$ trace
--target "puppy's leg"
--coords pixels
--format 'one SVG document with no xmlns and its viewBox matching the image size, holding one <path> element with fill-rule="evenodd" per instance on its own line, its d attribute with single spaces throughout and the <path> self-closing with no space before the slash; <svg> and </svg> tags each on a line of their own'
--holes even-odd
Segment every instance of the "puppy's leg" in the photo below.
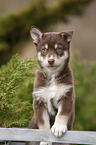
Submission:
<svg viewBox="0 0 96 145">
<path fill-rule="evenodd" d="M 73 104 L 73 99 L 70 95 L 69 97 L 67 96 L 63 98 L 62 98 L 60 102 L 59 101 L 60 104 L 58 110 L 58 112 L 56 116 L 54 125 L 52 127 L 52 132 L 56 137 L 60 137 L 66 132 L 67 128 L 67 124 L 70 117 L 73 111 L 73 107 L 74 103 Z"/>
<path fill-rule="evenodd" d="M 61 109 L 61 105 L 60 107 L 57 114 L 54 125 L 52 127 L 52 132 L 56 137 L 60 137 L 66 132 L 67 128 L 68 116 L 66 115 L 61 115 L 60 113 Z M 53 143 L 53 145 L 69 145 L 71 144 L 63 143 L 65 144 L 61 143 Z"/>
<path fill-rule="evenodd" d="M 40 122 L 38 124 L 39 129 L 50 129 L 49 117 L 46 107 L 43 111 L 42 116 L 43 122 L 44 123 Z M 40 145 L 52 145 L 52 143 L 48 142 L 40 142 Z"/>
<path fill-rule="evenodd" d="M 34 109 L 34 113 L 39 130 L 40 129 L 50 129 L 50 125 L 48 112 L 46 107 L 45 106 L 43 102 L 39 103 L 41 102 L 37 101 L 34 99 L 33 105 Z M 51 143 L 47 142 L 41 142 L 40 145 L 51 145 Z"/>
<path fill-rule="evenodd" d="M 68 115 L 63 115 L 59 112 L 61 112 L 61 104 L 58 110 L 58 112 L 56 116 L 54 125 L 52 127 L 52 132 L 56 137 L 60 137 L 65 133 L 67 129 Z"/>
<path fill-rule="evenodd" d="M 73 129 L 73 125 L 75 117 L 75 112 L 73 112 L 68 121 L 68 130 L 72 130 Z"/>
<path fill-rule="evenodd" d="M 35 116 L 34 116 L 29 124 L 29 128 L 34 129 L 50 129 L 49 117 L 47 111 L 47 109 L 46 108 L 42 106 L 41 108 L 44 108 L 42 110 L 42 114 L 40 108 L 39 108 L 38 113 L 36 109 L 35 111 Z M 53 145 L 51 143 L 47 142 L 39 142 L 41 143 L 37 142 L 26 142 L 26 144 L 24 145 L 40 145 L 38 144 L 43 145 Z"/>
</svg>

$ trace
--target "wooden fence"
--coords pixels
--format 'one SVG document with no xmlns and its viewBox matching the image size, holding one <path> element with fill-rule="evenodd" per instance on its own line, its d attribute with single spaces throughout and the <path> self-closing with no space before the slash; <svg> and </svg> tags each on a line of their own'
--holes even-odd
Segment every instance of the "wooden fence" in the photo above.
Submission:
<svg viewBox="0 0 96 145">
<path fill-rule="evenodd" d="M 0 128 L 0 141 L 27 141 L 31 141 L 46 142 L 63 143 L 81 144 L 88 144 L 92 145 L 90 144 L 96 145 L 96 132 L 88 131 L 68 131 L 60 138 L 56 138 L 51 132 L 51 130 L 44 130 L 34 129 L 36 130 L 32 129 L 16 128 Z"/>
</svg>

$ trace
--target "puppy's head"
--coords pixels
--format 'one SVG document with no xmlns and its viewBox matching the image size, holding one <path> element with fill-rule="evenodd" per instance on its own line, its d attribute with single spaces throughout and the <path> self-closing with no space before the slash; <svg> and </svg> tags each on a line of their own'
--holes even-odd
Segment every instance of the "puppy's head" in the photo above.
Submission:
<svg viewBox="0 0 96 145">
<path fill-rule="evenodd" d="M 62 70 L 64 66 L 68 64 L 69 60 L 69 55 L 70 57 L 69 50 L 69 46 L 73 33 L 73 31 L 67 32 L 54 32 L 42 33 L 38 28 L 34 27 L 32 27 L 30 31 L 31 36 L 34 41 L 35 45 L 36 43 L 37 57 L 38 61 L 40 65 L 43 70 L 49 73 L 54 73 L 58 72 L 57 73 L 61 70 Z"/>
</svg>

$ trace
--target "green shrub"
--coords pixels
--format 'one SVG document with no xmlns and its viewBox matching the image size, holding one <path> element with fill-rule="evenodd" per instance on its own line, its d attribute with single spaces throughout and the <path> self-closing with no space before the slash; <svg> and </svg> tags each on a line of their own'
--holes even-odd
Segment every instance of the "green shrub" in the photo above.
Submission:
<svg viewBox="0 0 96 145">
<path fill-rule="evenodd" d="M 28 60 L 29 59 L 23 60 L 25 59 L 20 59 L 18 55 L 14 55 L 8 64 L 1 67 L 0 72 L 0 126 L 4 127 L 21 126 L 26 126 L 27 123 L 28 125 L 29 117 L 30 119 L 33 113 L 32 110 L 32 92 L 34 76 L 35 76 L 33 72 L 32 74 L 32 70 L 35 66 L 36 68 L 36 62 L 30 59 Z"/>
<path fill-rule="evenodd" d="M 76 100 L 75 111 L 76 109 L 76 116 L 75 120 L 74 129 L 87 130 L 91 130 L 95 131 L 96 129 L 96 62 L 88 64 L 87 64 L 83 62 L 78 62 L 75 58 L 72 62 L 72 68 L 74 73 L 75 83 Z"/>
</svg>

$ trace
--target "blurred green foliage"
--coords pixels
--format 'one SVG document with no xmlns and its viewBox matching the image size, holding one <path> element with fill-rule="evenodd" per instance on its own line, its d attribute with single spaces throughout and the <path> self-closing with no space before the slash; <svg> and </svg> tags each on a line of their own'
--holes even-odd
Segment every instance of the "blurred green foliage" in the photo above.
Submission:
<svg viewBox="0 0 96 145">
<path fill-rule="evenodd" d="M 33 84 L 35 76 L 35 74 L 31 72 L 31 68 L 32 69 L 37 66 L 33 60 L 24 60 L 19 58 L 16 54 L 10 61 L 7 65 L 2 66 L 0 70 L 0 126 L 3 127 L 27 127 L 29 122 L 31 119 L 33 115 L 32 104 L 32 96 Z M 77 130 L 91 130 L 95 131 L 96 129 L 96 62 L 93 63 L 88 66 L 86 63 L 78 62 L 76 58 L 74 57 L 73 57 L 71 65 L 74 75 L 75 82 L 76 102 L 76 117 L 74 125 L 74 129 Z"/>
<path fill-rule="evenodd" d="M 92 0 L 78 0 L 80 1 L 74 0 L 62 0 L 56 1 L 56 3 L 55 4 L 51 6 L 47 6 L 45 0 L 36 0 L 28 7 L 24 10 L 15 14 L 11 14 L 0 19 L 0 60 L 1 58 L 0 64 L 5 63 L 9 60 L 13 46 L 20 41 L 23 40 L 25 41 L 28 40 L 30 35 L 29 36 L 30 29 L 32 25 L 38 26 L 40 29 L 44 29 L 45 30 L 47 25 L 54 23 L 59 20 L 67 21 L 67 15 L 77 14 L 79 15 L 81 14 L 83 10 L 82 8 L 87 4 L 90 2 L 92 2 Z M 7 50 L 7 54 L 5 53 Z M 9 51 L 9 55 L 8 53 Z"/>
<path fill-rule="evenodd" d="M 5 127 L 19 126 L 23 126 L 27 124 L 29 117 L 31 120 L 32 112 L 32 94 L 31 96 L 32 90 L 33 82 L 35 74 L 30 71 L 35 67 L 37 67 L 36 64 L 36 62 L 30 59 L 24 59 L 26 60 L 20 59 L 18 55 L 14 55 L 7 65 L 2 66 L 0 70 L 0 126 Z"/>
<path fill-rule="evenodd" d="M 91 130 L 96 131 L 96 62 L 94 62 L 89 64 L 82 62 L 78 62 L 75 58 L 72 62 L 72 67 L 74 75 L 75 83 L 76 100 L 76 109 L 75 107 L 76 113 L 76 117 L 74 127 L 74 129 L 87 130 Z"/>
</svg>

